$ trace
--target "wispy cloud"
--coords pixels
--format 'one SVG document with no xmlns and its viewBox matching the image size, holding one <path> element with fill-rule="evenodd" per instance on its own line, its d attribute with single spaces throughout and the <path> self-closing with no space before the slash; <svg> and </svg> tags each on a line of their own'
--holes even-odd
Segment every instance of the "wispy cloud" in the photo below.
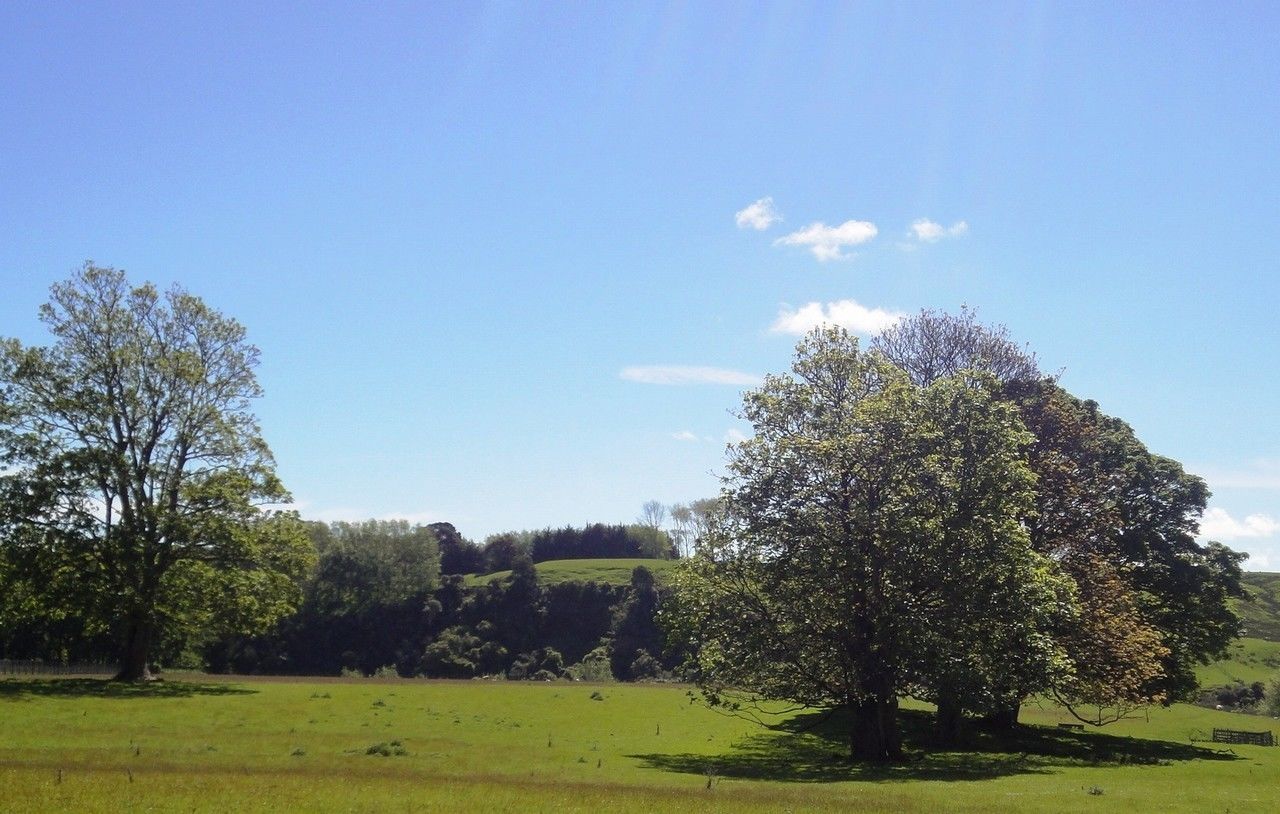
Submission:
<svg viewBox="0 0 1280 814">
<path fill-rule="evenodd" d="M 843 259 L 849 256 L 843 251 L 846 247 L 860 245 L 874 239 L 879 232 L 875 224 L 868 221 L 849 220 L 836 226 L 829 226 L 822 222 L 817 222 L 777 239 L 774 244 L 807 247 L 820 262 Z"/>
<path fill-rule="evenodd" d="M 905 317 L 904 313 L 875 308 L 869 308 L 851 299 L 827 303 L 811 302 L 794 309 L 784 304 L 769 332 L 797 335 L 802 335 L 820 326 L 831 325 L 842 327 L 852 332 L 867 335 L 876 334 L 895 324 Z"/>
<path fill-rule="evenodd" d="M 761 380 L 759 376 L 735 370 L 711 367 L 668 365 L 656 365 L 654 366 L 635 366 L 624 368 L 619 374 L 622 379 L 647 384 L 671 385 L 708 384 L 750 386 L 758 385 Z"/>
<path fill-rule="evenodd" d="M 736 444 L 748 440 L 748 436 L 738 428 L 729 428 L 724 435 L 724 442 L 730 444 Z"/>
<path fill-rule="evenodd" d="M 271 507 L 276 510 L 295 510 L 306 520 L 325 522 L 359 522 L 367 520 L 403 520 L 412 524 L 423 525 L 443 520 L 442 513 L 431 511 L 407 512 L 378 512 L 360 508 L 339 506 L 323 508 L 318 507 L 310 501 L 301 500 L 290 504 L 276 504 Z"/>
<path fill-rule="evenodd" d="M 685 442 L 696 442 L 700 440 L 697 435 L 687 430 L 683 430 L 672 434 L 672 438 L 678 441 Z"/>
<path fill-rule="evenodd" d="M 749 228 L 759 231 L 765 230 L 783 219 L 781 213 L 775 207 L 772 197 L 763 197 L 735 213 L 735 222 L 738 228 L 745 229 Z"/>
<path fill-rule="evenodd" d="M 1195 467 L 1191 470 L 1202 475 L 1213 489 L 1226 488 L 1272 490 L 1280 490 L 1280 460 L 1259 459 L 1244 467 L 1233 469 L 1216 469 L 1212 467 Z"/>
<path fill-rule="evenodd" d="M 968 223 L 962 220 L 956 222 L 949 227 L 945 227 L 941 224 L 922 218 L 913 222 L 910 228 L 912 234 L 919 242 L 933 243 L 945 238 L 955 238 L 963 236 L 968 232 Z"/>
<path fill-rule="evenodd" d="M 1216 507 L 1209 507 L 1205 512 L 1200 524 L 1200 537 L 1224 542 L 1246 538 L 1268 538 L 1280 531 L 1280 523 L 1269 515 L 1259 513 L 1249 515 L 1240 520 L 1233 518 L 1226 510 Z"/>
</svg>

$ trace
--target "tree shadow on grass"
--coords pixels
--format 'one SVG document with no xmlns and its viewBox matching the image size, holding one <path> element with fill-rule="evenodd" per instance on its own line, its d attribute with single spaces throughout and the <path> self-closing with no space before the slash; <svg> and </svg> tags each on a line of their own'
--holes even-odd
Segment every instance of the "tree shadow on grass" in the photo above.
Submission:
<svg viewBox="0 0 1280 814">
<path fill-rule="evenodd" d="M 197 696 L 223 696 L 256 694 L 257 690 L 228 684 L 186 681 L 121 682 L 104 679 L 78 678 L 50 679 L 10 679 L 0 679 L 0 701 L 29 700 L 42 697 L 67 698 L 181 698 Z"/>
<path fill-rule="evenodd" d="M 972 731 L 963 747 L 942 749 L 933 745 L 933 715 L 919 710 L 902 710 L 900 716 L 906 757 L 901 762 L 887 765 L 850 763 L 848 756 L 848 717 L 843 714 L 809 713 L 766 727 L 767 733 L 749 736 L 724 754 L 631 754 L 647 768 L 708 776 L 798 782 L 945 780 L 983 780 L 1018 774 L 1047 774 L 1072 766 L 1115 767 L 1133 765 L 1164 765 L 1191 760 L 1235 760 L 1233 753 L 1181 743 L 1115 736 L 1097 732 L 1082 733 L 1041 726 L 1022 725 L 1007 733 Z"/>
</svg>

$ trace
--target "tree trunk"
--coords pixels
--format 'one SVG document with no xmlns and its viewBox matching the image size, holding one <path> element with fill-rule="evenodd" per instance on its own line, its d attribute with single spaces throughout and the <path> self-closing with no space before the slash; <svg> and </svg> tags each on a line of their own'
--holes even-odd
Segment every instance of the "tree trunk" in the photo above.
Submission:
<svg viewBox="0 0 1280 814">
<path fill-rule="evenodd" d="M 898 704 L 896 698 L 889 701 L 867 701 L 854 705 L 850 733 L 850 758 L 855 761 L 886 762 L 901 758 L 901 742 L 897 718 Z"/>
<path fill-rule="evenodd" d="M 963 734 L 963 710 L 957 698 L 949 694 L 943 694 L 938 698 L 935 724 L 936 728 L 936 738 L 939 745 L 948 746 L 956 746 L 962 742 Z"/>
<path fill-rule="evenodd" d="M 149 669 L 148 659 L 154 630 L 154 624 L 148 619 L 135 617 L 128 622 L 119 671 L 114 680 L 135 682 L 155 680 Z"/>
</svg>

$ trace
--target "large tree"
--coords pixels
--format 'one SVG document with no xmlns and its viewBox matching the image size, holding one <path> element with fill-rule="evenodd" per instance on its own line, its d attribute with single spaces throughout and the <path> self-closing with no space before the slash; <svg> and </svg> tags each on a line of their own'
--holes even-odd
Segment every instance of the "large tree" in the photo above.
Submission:
<svg viewBox="0 0 1280 814">
<path fill-rule="evenodd" d="M 161 635 L 212 629 L 248 631 L 265 626 L 294 608 L 300 595 L 298 581 L 314 556 L 304 529 L 294 514 L 263 511 L 263 505 L 288 499 L 249 404 L 261 394 L 254 371 L 259 355 L 240 325 L 177 286 L 162 294 L 152 284 L 131 285 L 122 271 L 87 264 L 68 281 L 54 285 L 40 315 L 54 339 L 49 346 L 26 346 L 12 338 L 0 344 L 0 536 L 10 576 L 28 587 L 27 611 L 75 614 L 118 640 L 121 680 L 149 679 L 149 658 Z"/>
<path fill-rule="evenodd" d="M 1061 672 L 1054 691 L 1070 705 L 1110 706 L 1112 712 L 1089 718 L 1096 723 L 1121 714 L 1131 706 L 1182 699 L 1195 690 L 1194 665 L 1220 655 L 1238 633 L 1240 624 L 1228 605 L 1228 597 L 1241 595 L 1239 555 L 1216 543 L 1198 544 L 1194 537 L 1209 494 L 1203 481 L 1185 472 L 1176 461 L 1149 452 L 1125 422 L 1102 413 L 1096 403 L 1076 398 L 1039 370 L 1035 354 L 1013 342 L 1003 326 L 982 326 L 971 309 L 955 315 L 925 310 L 878 335 L 871 344 L 922 387 L 964 368 L 986 371 L 1001 381 L 1002 400 L 1014 405 L 1035 439 L 1027 450 L 1036 481 L 1034 504 L 1024 517 L 1034 550 L 1052 559 L 1074 583 L 1080 612 L 1057 626 L 1055 637 L 1070 659 L 1070 670 Z M 997 718 L 1016 722 L 1018 702 L 1029 691 L 1010 670 L 991 691 L 1011 702 Z"/>
<path fill-rule="evenodd" d="M 990 682 L 1002 665 L 999 654 L 1013 650 L 1037 653 L 1020 664 L 1026 676 L 1044 682 L 1057 661 L 1043 628 L 1051 607 L 1072 601 L 1054 588 L 1052 564 L 1034 554 L 1019 519 L 1030 501 L 1031 478 L 1021 452 L 1029 437 L 1011 406 L 997 399 L 993 380 L 979 376 L 956 377 L 921 388 L 881 356 L 860 353 L 856 340 L 839 330 L 815 331 L 799 344 L 792 376 L 772 376 L 746 397 L 742 416 L 753 424 L 754 437 L 731 448 L 718 528 L 708 534 L 674 577 L 676 601 L 669 623 L 696 648 L 695 675 L 711 703 L 752 704 L 761 699 L 785 699 L 800 705 L 850 711 L 850 755 L 871 760 L 893 759 L 900 751 L 896 714 L 899 694 L 921 691 L 945 703 Z"/>
</svg>

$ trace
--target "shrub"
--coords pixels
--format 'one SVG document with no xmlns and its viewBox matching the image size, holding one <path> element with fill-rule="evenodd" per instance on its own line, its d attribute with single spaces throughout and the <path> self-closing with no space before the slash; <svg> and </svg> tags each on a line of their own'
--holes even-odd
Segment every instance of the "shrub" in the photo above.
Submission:
<svg viewBox="0 0 1280 814">
<path fill-rule="evenodd" d="M 607 648 L 602 646 L 593 650 L 583 657 L 582 661 L 567 668 L 566 673 L 574 680 L 593 682 L 610 682 L 614 680 Z"/>
<path fill-rule="evenodd" d="M 366 751 L 366 755 L 373 755 L 386 757 L 395 756 L 403 756 L 408 755 L 408 751 L 398 739 L 390 742 L 379 742 L 368 747 Z"/>
</svg>

